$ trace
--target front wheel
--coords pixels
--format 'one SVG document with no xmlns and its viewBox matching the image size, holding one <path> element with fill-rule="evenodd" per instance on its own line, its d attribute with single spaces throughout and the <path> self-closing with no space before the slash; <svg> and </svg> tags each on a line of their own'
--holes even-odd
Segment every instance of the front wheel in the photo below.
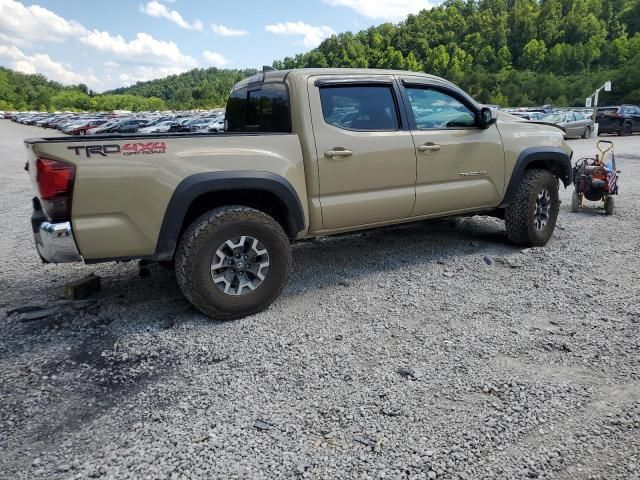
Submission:
<svg viewBox="0 0 640 480">
<path fill-rule="evenodd" d="M 183 234 L 175 256 L 175 268 L 177 281 L 185 296 L 195 307 L 212 318 L 227 320 L 236 319 L 257 313 L 265 309 L 278 297 L 285 285 L 291 269 L 291 253 L 289 240 L 279 223 L 264 213 L 248 207 L 231 206 L 214 209 L 197 218 Z"/>
<path fill-rule="evenodd" d="M 509 240 L 518 245 L 529 247 L 545 245 L 553 234 L 558 214 L 560 203 L 556 178 L 547 170 L 530 169 L 525 171 L 510 206 L 505 209 L 505 223 L 507 236 Z"/>
</svg>

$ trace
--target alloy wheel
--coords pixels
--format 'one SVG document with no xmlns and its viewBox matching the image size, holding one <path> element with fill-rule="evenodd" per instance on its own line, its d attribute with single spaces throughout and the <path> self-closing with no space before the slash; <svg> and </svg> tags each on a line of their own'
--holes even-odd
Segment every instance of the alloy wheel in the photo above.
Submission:
<svg viewBox="0 0 640 480">
<path fill-rule="evenodd" d="M 545 229 L 547 225 L 550 218 L 551 204 L 551 195 L 547 189 L 543 189 L 537 194 L 533 220 L 536 230 L 541 231 Z"/>
<path fill-rule="evenodd" d="M 211 276 L 216 287 L 225 294 L 233 296 L 240 296 L 249 294 L 258 288 L 263 282 L 268 274 L 270 262 L 268 251 L 259 239 L 249 236 L 242 236 L 227 240 L 220 245 L 216 251 L 211 263 Z"/>
</svg>

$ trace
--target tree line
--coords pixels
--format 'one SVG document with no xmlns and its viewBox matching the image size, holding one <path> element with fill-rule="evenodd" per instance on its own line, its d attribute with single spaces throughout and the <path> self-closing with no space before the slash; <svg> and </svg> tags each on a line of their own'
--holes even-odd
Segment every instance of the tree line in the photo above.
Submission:
<svg viewBox="0 0 640 480">
<path fill-rule="evenodd" d="M 132 86 L 98 94 L 89 90 L 86 85 L 64 86 L 57 82 L 47 80 L 43 75 L 22 74 L 0 66 L 0 110 L 27 110 L 50 111 L 61 110 L 84 111 L 107 111 L 116 110 L 149 111 L 200 109 L 206 109 L 224 106 L 232 86 L 240 80 L 255 73 L 255 69 L 240 70 L 198 69 L 181 74 L 146 82 L 139 82 Z"/>
<path fill-rule="evenodd" d="M 584 99 L 607 80 L 612 80 L 615 89 L 602 98 L 607 103 L 640 103 L 640 0 L 447 0 L 439 6 L 410 16 L 398 24 L 387 23 L 354 33 L 342 33 L 328 38 L 318 47 L 306 53 L 274 61 L 273 66 L 279 69 L 314 67 L 388 68 L 432 73 L 446 78 L 459 85 L 481 102 L 506 106 L 528 106 L 546 104 L 561 106 L 576 106 L 584 104 Z M 209 108 L 223 106 L 234 83 L 257 70 L 199 69 L 118 89 L 98 95 L 88 90 L 84 85 L 65 87 L 40 75 L 25 75 L 0 67 L 0 109 L 155 110 Z"/>
</svg>

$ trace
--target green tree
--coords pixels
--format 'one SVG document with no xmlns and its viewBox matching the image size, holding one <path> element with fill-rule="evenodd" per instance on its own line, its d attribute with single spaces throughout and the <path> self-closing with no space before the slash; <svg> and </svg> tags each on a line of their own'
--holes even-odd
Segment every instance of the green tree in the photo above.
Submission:
<svg viewBox="0 0 640 480">
<path fill-rule="evenodd" d="M 543 40 L 531 39 L 525 46 L 523 50 L 522 60 L 521 62 L 524 67 L 533 70 L 537 70 L 545 63 L 547 51 L 547 48 Z"/>
<path fill-rule="evenodd" d="M 496 65 L 498 69 L 501 69 L 510 66 L 512 62 L 512 56 L 509 48 L 505 45 L 500 48 L 496 57 Z"/>
</svg>

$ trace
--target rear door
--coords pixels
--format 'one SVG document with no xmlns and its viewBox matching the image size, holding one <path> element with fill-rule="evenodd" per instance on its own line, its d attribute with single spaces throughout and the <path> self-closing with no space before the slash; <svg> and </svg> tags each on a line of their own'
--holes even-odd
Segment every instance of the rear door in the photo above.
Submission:
<svg viewBox="0 0 640 480">
<path fill-rule="evenodd" d="M 615 131 L 619 130 L 620 126 L 617 116 L 620 110 L 618 107 L 605 107 L 597 109 L 596 118 L 596 122 L 600 125 L 600 130 L 608 132 Z"/>
<path fill-rule="evenodd" d="M 334 229 L 379 223 L 409 217 L 415 203 L 416 158 L 412 136 L 407 124 L 406 114 L 400 107 L 399 89 L 392 75 L 378 75 L 369 77 L 313 77 L 308 80 L 308 86 L 318 166 L 320 199 L 323 225 L 325 229 Z"/>
<path fill-rule="evenodd" d="M 637 132 L 640 131 L 640 107 L 636 106 L 633 106 L 629 107 L 632 120 L 633 132 Z"/>
<path fill-rule="evenodd" d="M 574 136 L 578 137 L 583 136 L 586 125 L 586 121 L 581 113 L 573 112 L 571 114 L 573 119 L 572 128 Z"/>
<path fill-rule="evenodd" d="M 403 92 L 416 147 L 417 163 L 416 202 L 412 215 L 417 216 L 459 212 L 497 206 L 502 198 L 505 178 L 505 161 L 503 145 L 496 124 L 484 130 L 476 125 L 477 107 L 459 92 L 455 91 L 444 85 L 424 83 L 417 83 L 415 77 L 404 80 Z"/>
</svg>

